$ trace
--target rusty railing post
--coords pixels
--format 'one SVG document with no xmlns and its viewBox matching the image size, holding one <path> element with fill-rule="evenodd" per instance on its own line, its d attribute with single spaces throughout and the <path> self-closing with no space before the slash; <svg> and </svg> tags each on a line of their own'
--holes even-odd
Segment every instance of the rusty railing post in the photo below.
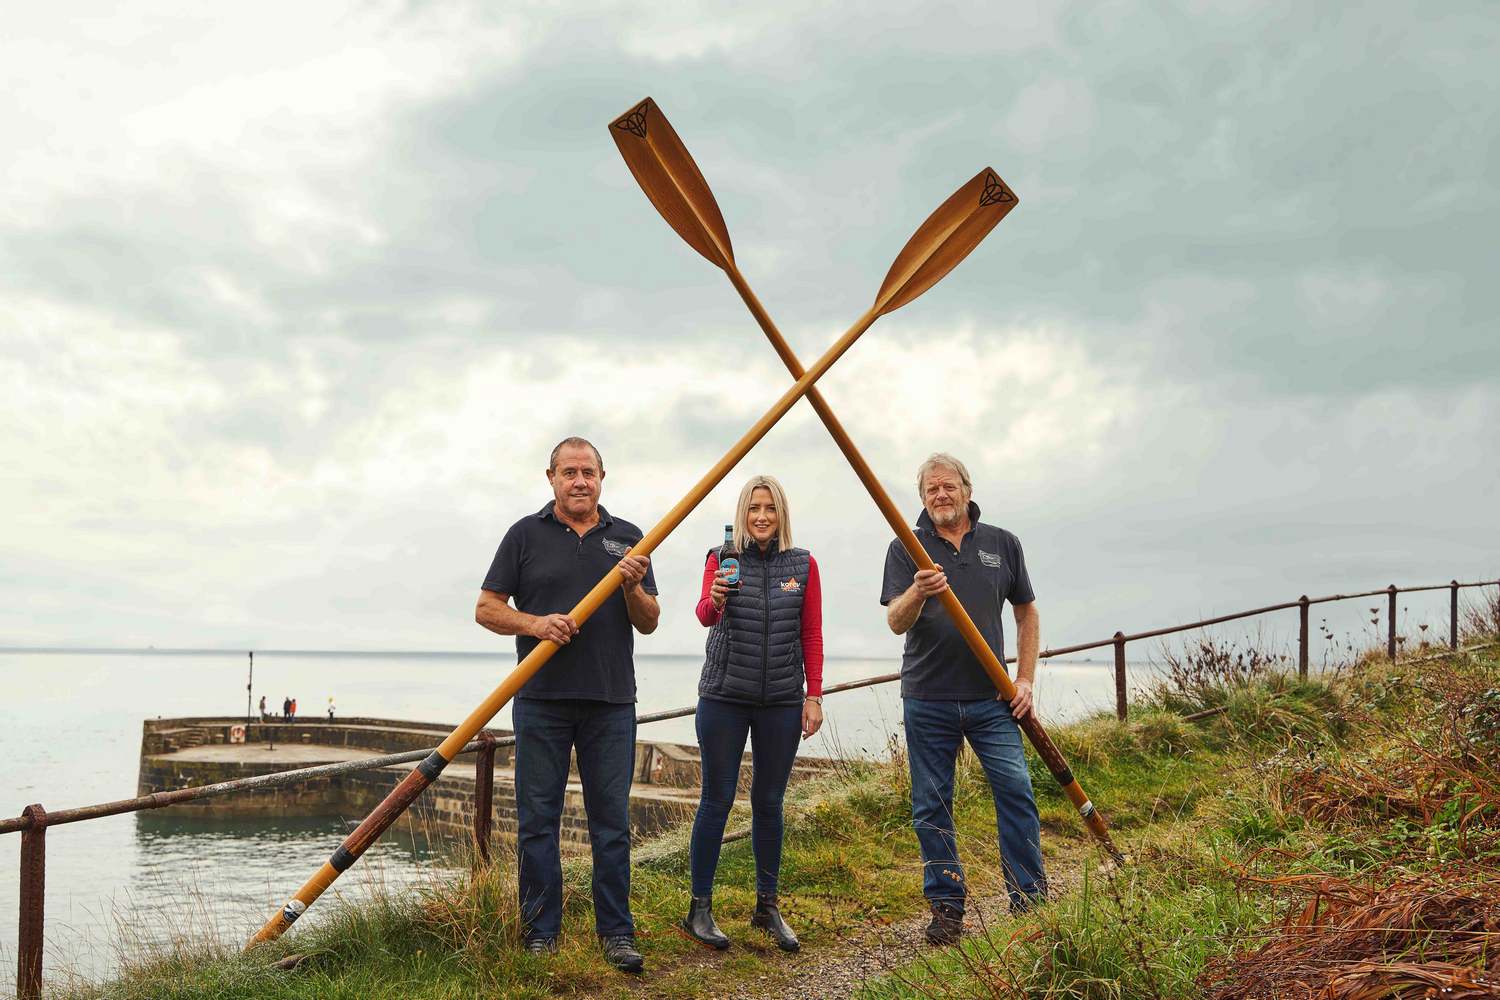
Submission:
<svg viewBox="0 0 1500 1000">
<path fill-rule="evenodd" d="M 1451 581 L 1450 590 L 1450 649 L 1456 651 L 1458 647 L 1458 598 L 1459 584 L 1456 579 Z"/>
<path fill-rule="evenodd" d="M 490 859 L 490 842 L 492 830 L 493 802 L 493 786 L 495 751 L 495 737 L 489 730 L 483 730 L 478 737 L 482 744 L 476 755 L 476 777 L 474 799 L 474 835 L 477 857 L 486 864 Z"/>
<path fill-rule="evenodd" d="M 1388 586 L 1388 640 L 1387 647 L 1388 657 L 1393 663 L 1396 659 L 1396 631 L 1397 587 L 1393 584 Z"/>
<path fill-rule="evenodd" d="M 1126 721 L 1128 710 L 1125 647 L 1125 635 L 1118 630 L 1114 636 L 1114 665 L 1116 696 L 1116 706 L 1117 718 L 1121 721 Z"/>
<path fill-rule="evenodd" d="M 17 1000 L 39 1000 L 42 989 L 43 943 L 45 897 L 45 840 L 47 813 L 39 803 L 24 808 L 23 815 L 32 819 L 32 824 L 23 830 L 20 855 L 19 918 L 17 979 Z"/>
<path fill-rule="evenodd" d="M 1304 593 L 1299 599 L 1299 638 L 1298 671 L 1300 679 L 1307 679 L 1309 667 L 1309 598 Z"/>
</svg>

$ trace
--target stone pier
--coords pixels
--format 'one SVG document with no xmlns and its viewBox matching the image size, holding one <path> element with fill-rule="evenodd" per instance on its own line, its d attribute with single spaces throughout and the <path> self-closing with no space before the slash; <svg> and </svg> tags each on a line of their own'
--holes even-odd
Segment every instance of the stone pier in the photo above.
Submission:
<svg viewBox="0 0 1500 1000">
<path fill-rule="evenodd" d="M 362 717 L 328 720 L 252 722 L 220 716 L 146 720 L 143 728 L 138 795 L 435 746 L 453 730 L 449 725 Z M 407 773 L 414 763 L 319 778 L 286 787 L 233 793 L 169 808 L 212 815 L 332 815 L 357 820 L 369 813 Z M 701 772 L 697 746 L 640 741 L 636 745 L 630 821 L 637 841 L 691 819 L 697 804 Z M 472 836 L 476 754 L 458 756 L 413 805 L 411 819 L 430 836 L 464 841 Z M 494 828 L 497 838 L 513 838 L 516 824 L 512 746 L 496 747 L 494 777 Z M 588 850 L 587 825 L 575 763 L 568 783 L 562 827 L 563 849 L 574 852 Z M 796 781 L 829 769 L 833 760 L 799 757 L 792 780 Z M 741 768 L 741 795 L 749 788 L 750 766 L 748 753 Z M 512 735 L 506 730 L 489 730 L 498 737 Z"/>
</svg>

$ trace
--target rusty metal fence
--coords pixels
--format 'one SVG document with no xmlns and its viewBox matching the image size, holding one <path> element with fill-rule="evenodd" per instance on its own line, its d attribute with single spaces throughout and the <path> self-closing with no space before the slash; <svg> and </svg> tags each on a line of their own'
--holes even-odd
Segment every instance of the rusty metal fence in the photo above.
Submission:
<svg viewBox="0 0 1500 1000">
<path fill-rule="evenodd" d="M 432 754 L 433 747 L 358 760 L 289 770 L 202 786 L 190 787 L 49 813 L 40 803 L 27 806 L 20 816 L 0 820 L 0 835 L 21 832 L 17 982 L 17 1000 L 40 1000 L 42 981 L 47 829 L 53 827 L 125 813 L 145 811 L 222 795 L 286 786 L 320 778 L 417 762 Z M 1461 583 L 1455 579 L 1447 584 L 1406 587 L 1391 585 L 1383 589 L 1294 600 L 1182 624 L 1128 634 L 1117 631 L 1111 638 L 1040 651 L 1039 660 L 1109 647 L 1113 647 L 1117 718 L 1124 721 L 1128 714 L 1126 644 L 1291 609 L 1299 610 L 1298 674 L 1305 679 L 1309 666 L 1309 609 L 1312 605 L 1384 595 L 1387 599 L 1387 657 L 1398 658 L 1397 594 L 1449 590 L 1449 649 L 1458 650 L 1460 589 L 1500 585 L 1500 580 Z M 464 747 L 463 753 L 476 753 L 474 840 L 477 858 L 488 861 L 492 831 L 495 748 L 514 745 L 515 738 L 485 732 Z M 825 695 L 898 681 L 901 674 L 894 672 L 828 686 Z M 695 705 L 637 716 L 638 725 L 694 715 Z M 1198 718 L 1216 713 L 1211 710 L 1187 718 Z"/>
</svg>

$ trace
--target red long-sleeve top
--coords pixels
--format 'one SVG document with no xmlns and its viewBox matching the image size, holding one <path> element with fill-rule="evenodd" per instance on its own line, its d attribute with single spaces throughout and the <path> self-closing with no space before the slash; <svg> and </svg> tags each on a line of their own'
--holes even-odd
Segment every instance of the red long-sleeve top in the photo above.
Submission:
<svg viewBox="0 0 1500 1000">
<path fill-rule="evenodd" d="M 821 623 L 821 583 L 816 561 L 809 555 L 808 578 L 803 598 L 800 636 L 804 660 L 804 667 L 808 697 L 821 697 L 824 653 Z M 714 607 L 711 596 L 711 587 L 719 566 L 717 552 L 710 552 L 706 563 L 700 598 L 696 608 L 697 617 L 705 627 L 710 627 L 720 620 L 722 609 Z"/>
</svg>

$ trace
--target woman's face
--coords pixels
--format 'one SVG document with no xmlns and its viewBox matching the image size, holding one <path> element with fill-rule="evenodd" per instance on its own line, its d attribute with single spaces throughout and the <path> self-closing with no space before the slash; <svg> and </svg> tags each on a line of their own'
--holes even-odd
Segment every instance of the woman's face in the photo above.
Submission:
<svg viewBox="0 0 1500 1000">
<path fill-rule="evenodd" d="M 765 546 L 777 535 L 779 524 L 779 515 L 770 491 L 763 487 L 756 487 L 752 492 L 747 512 L 746 530 L 751 538 L 760 546 Z"/>
</svg>

